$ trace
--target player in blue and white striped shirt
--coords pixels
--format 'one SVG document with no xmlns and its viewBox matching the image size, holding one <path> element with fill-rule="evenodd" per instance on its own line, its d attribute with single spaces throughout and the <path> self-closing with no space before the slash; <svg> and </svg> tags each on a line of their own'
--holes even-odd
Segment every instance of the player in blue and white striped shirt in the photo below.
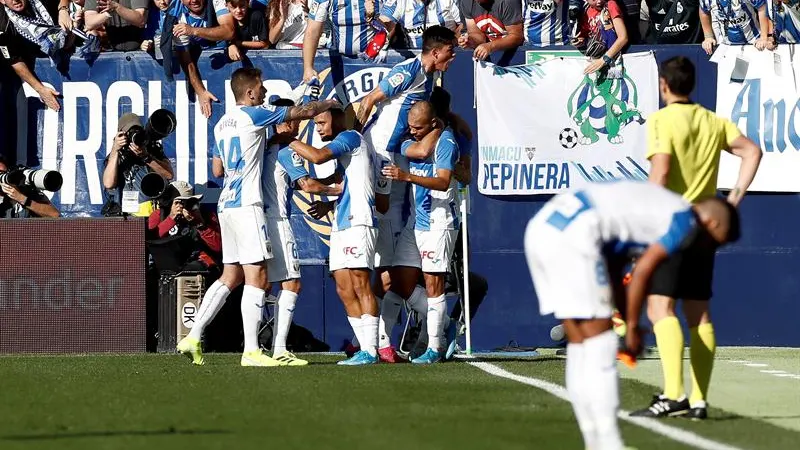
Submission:
<svg viewBox="0 0 800 450">
<path fill-rule="evenodd" d="M 457 32 L 458 28 L 462 22 L 457 0 L 386 0 L 381 9 L 381 20 L 386 26 L 390 33 L 403 32 L 405 39 L 405 48 L 422 48 L 424 31 L 429 27 L 436 25 L 440 25 Z M 399 24 L 401 30 L 396 29 Z"/>
<path fill-rule="evenodd" d="M 218 176 L 224 173 L 224 185 L 218 204 L 220 227 L 222 232 L 224 269 L 222 275 L 207 291 L 197 315 L 197 321 L 188 336 L 178 343 L 177 350 L 191 358 L 195 365 L 204 365 L 200 341 L 204 329 L 222 307 L 229 294 L 244 281 L 245 285 L 242 295 L 242 313 L 244 336 L 244 352 L 241 359 L 241 366 L 270 366 L 285 365 L 263 354 L 258 345 L 258 331 L 261 320 L 267 276 L 266 261 L 273 257 L 266 226 L 263 206 L 262 177 L 266 130 L 269 126 L 287 121 L 309 119 L 337 104 L 335 100 L 313 102 L 303 106 L 279 107 L 264 104 L 266 93 L 259 68 L 243 68 L 235 71 L 231 78 L 231 88 L 236 100 L 236 107 L 221 118 L 214 128 L 216 147 L 212 165 L 213 173 Z"/>
<path fill-rule="evenodd" d="M 708 54 L 712 54 L 714 46 L 718 44 L 737 45 L 755 44 L 761 35 L 760 30 L 766 26 L 766 0 L 700 0 L 700 20 L 704 35 L 703 47 Z"/>
<path fill-rule="evenodd" d="M 542 47 L 553 45 L 567 45 L 570 38 L 568 11 L 568 0 L 523 0 L 523 20 L 525 40 L 527 45 Z"/>
</svg>

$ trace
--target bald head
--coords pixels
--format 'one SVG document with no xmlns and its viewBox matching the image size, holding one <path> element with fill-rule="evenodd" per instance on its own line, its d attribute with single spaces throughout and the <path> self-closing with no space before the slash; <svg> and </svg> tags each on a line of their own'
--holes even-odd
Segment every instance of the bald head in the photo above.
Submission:
<svg viewBox="0 0 800 450">
<path fill-rule="evenodd" d="M 436 124 L 435 115 L 435 111 L 432 104 L 427 101 L 419 101 L 413 105 L 409 112 L 408 121 L 410 134 L 418 141 L 421 140 L 435 128 Z"/>
<path fill-rule="evenodd" d="M 700 222 L 703 227 L 716 242 L 721 245 L 727 243 L 735 242 L 739 239 L 741 234 L 739 216 L 738 212 L 735 206 L 720 198 L 713 197 L 701 201 L 693 206 L 696 212 Z"/>
</svg>

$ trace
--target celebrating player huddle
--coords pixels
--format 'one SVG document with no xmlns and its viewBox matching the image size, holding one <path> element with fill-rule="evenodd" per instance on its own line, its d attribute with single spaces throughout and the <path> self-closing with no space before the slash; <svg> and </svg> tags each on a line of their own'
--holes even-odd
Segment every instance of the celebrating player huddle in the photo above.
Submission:
<svg viewBox="0 0 800 450">
<path fill-rule="evenodd" d="M 412 362 L 432 363 L 443 359 L 446 348 L 441 339 L 445 328 L 444 275 L 448 271 L 457 227 L 454 168 L 460 153 L 453 132 L 435 117 L 429 102 L 434 85 L 453 60 L 456 37 L 451 30 L 436 25 L 424 31 L 422 55 L 397 65 L 361 104 L 356 129 L 347 129 L 345 109 L 335 100 L 313 101 L 297 107 L 290 99 L 279 99 L 265 104 L 266 92 L 258 69 L 246 68 L 235 71 L 230 82 L 237 106 L 221 118 L 214 128 L 215 145 L 212 172 L 225 178 L 218 205 L 223 245 L 223 274 L 207 291 L 190 334 L 178 343 L 177 348 L 197 365 L 204 364 L 201 343 L 203 331 L 222 307 L 230 292 L 244 282 L 241 306 L 244 336 L 243 366 L 295 366 L 308 364 L 286 350 L 286 338 L 301 285 L 296 243 L 289 221 L 289 204 L 293 189 L 336 197 L 331 235 L 329 265 L 351 325 L 361 347 L 352 357 L 339 363 L 346 366 L 378 363 L 379 303 L 371 286 L 373 268 L 407 267 L 401 282 L 415 287 L 420 268 L 425 274 L 427 295 L 417 296 L 414 305 L 427 317 L 430 349 Z M 266 296 L 273 283 L 282 283 L 277 303 L 272 358 L 262 352 L 257 341 Z M 313 118 L 324 147 L 318 149 L 297 139 L 299 121 Z M 335 173 L 326 179 L 310 178 L 304 161 L 317 164 L 333 160 L 337 163 Z M 402 221 L 407 182 L 414 185 L 412 220 Z M 388 289 L 393 281 L 388 274 L 382 285 Z M 363 136 L 358 130 L 363 122 L 367 123 Z"/>
</svg>

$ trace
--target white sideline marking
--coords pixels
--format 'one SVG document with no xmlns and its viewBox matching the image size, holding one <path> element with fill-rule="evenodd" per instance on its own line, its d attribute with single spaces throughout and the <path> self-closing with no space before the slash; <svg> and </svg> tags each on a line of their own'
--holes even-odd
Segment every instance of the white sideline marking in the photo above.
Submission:
<svg viewBox="0 0 800 450">
<path fill-rule="evenodd" d="M 742 449 L 709 439 L 688 431 L 668 425 L 654 419 L 642 417 L 630 417 L 628 411 L 620 410 L 617 416 L 622 420 L 636 425 L 681 443 L 703 450 L 742 450 Z M 568 395 L 565 388 L 559 385 L 535 378 L 523 376 L 512 373 L 492 364 L 484 362 L 467 362 L 471 365 L 491 375 L 504 378 L 541 389 L 558 398 L 568 402 Z"/>
<path fill-rule="evenodd" d="M 785 374 L 786 372 L 782 370 L 760 370 L 761 373 L 776 375 Z"/>
<path fill-rule="evenodd" d="M 769 364 L 759 363 L 746 363 L 745 366 L 750 367 L 756 367 L 754 368 L 761 367 L 767 367 L 768 365 Z"/>
</svg>

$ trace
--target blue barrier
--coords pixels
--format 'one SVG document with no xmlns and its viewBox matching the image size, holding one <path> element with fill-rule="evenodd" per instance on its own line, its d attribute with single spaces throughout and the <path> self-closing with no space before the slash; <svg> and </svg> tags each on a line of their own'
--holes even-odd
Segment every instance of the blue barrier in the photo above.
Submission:
<svg viewBox="0 0 800 450">
<path fill-rule="evenodd" d="M 65 176 L 65 186 L 70 182 L 72 191 L 55 195 L 54 200 L 67 215 L 97 216 L 101 205 L 92 189 L 92 166 L 99 172 L 117 115 L 132 109 L 140 114 L 163 106 L 176 110 L 182 128 L 164 145 L 179 177 L 207 189 L 211 197 L 220 180 L 213 179 L 208 168 L 210 128 L 181 93 L 186 83 L 166 84 L 160 66 L 144 53 L 102 55 L 91 68 L 82 61 L 73 61 L 70 80 L 62 80 L 46 60 L 37 62 L 37 74 L 66 95 L 62 113 L 44 113 L 38 100 L 19 100 L 13 78 L 0 70 L 0 101 L 4 111 L 17 107 L 17 124 L 12 120 L 0 121 L 0 142 L 16 144 L 18 161 L 57 168 L 74 174 Z M 712 304 L 719 345 L 800 346 L 798 283 L 793 276 L 793 269 L 800 267 L 799 236 L 789 224 L 800 218 L 799 197 L 793 194 L 755 194 L 748 196 L 742 207 L 744 234 L 741 242 L 722 251 L 717 260 L 714 300 Z M 472 214 L 470 221 L 472 268 L 490 281 L 489 294 L 474 323 L 474 346 L 479 349 L 495 348 L 514 340 L 523 345 L 549 345 L 549 329 L 556 321 L 539 316 L 532 285 L 522 252 L 522 232 L 527 221 L 549 197 L 485 197 L 472 186 Z M 351 334 L 326 268 L 321 265 L 325 256 L 325 223 L 315 223 L 298 213 L 291 219 L 301 242 L 301 256 L 308 265 L 303 268 L 304 291 L 298 304 L 297 320 L 335 348 Z M 357 102 L 392 65 L 376 66 L 359 61 L 320 54 L 317 69 L 326 76 L 324 96 L 335 95 Z M 273 89 L 280 92 L 298 84 L 302 73 L 299 51 L 268 51 L 250 53 L 252 63 L 263 70 Z M 475 127 L 473 68 L 469 54 L 461 51 L 444 79 L 445 87 L 453 93 L 453 109 Z M 716 103 L 716 68 L 698 46 L 667 46 L 654 48 L 658 61 L 680 54 L 692 58 L 698 69 L 698 85 L 693 99 L 712 110 Z M 224 105 L 216 105 L 210 123 L 219 118 L 232 97 L 223 95 L 225 82 L 237 65 L 225 64 L 216 56 L 204 55 L 198 64 L 205 80 Z M 524 50 L 502 62 L 513 64 L 524 63 Z M 389 63 L 395 63 L 411 55 L 392 54 Z M 301 196 L 294 200 L 299 205 L 311 199 Z M 303 132 L 309 138 L 314 130 L 307 126 Z M 546 112 L 531 111 L 531 120 Z"/>
</svg>

